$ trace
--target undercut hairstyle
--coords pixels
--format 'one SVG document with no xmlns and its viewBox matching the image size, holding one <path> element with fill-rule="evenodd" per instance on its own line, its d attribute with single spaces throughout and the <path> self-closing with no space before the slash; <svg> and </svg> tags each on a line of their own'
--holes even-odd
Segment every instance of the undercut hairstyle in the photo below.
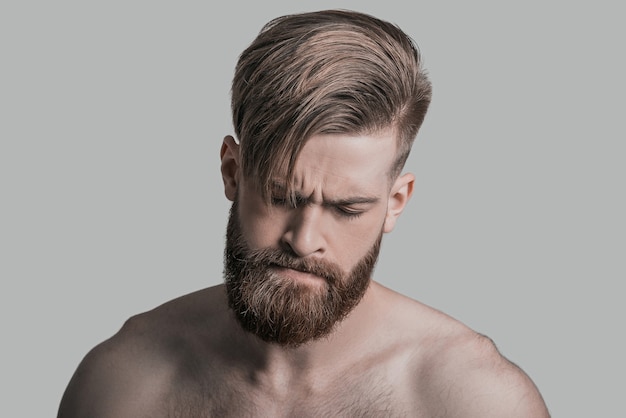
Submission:
<svg viewBox="0 0 626 418">
<path fill-rule="evenodd" d="M 422 64 L 417 46 L 398 26 L 366 14 L 343 10 L 328 10 L 279 17 L 266 24 L 252 43 L 239 57 L 232 85 L 232 113 L 235 132 L 240 144 L 241 167 L 244 178 L 254 181 L 264 199 L 269 199 L 273 180 L 279 179 L 291 190 L 295 162 L 306 141 L 315 135 L 331 134 L 368 135 L 391 133 L 397 145 L 395 162 L 388 172 L 392 180 L 398 176 L 403 167 L 431 100 L 431 85 Z"/>
</svg>

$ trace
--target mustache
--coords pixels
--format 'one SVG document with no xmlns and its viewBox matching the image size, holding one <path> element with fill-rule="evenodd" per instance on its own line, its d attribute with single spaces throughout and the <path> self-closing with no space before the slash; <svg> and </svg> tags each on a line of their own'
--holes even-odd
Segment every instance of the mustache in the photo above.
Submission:
<svg viewBox="0 0 626 418">
<path fill-rule="evenodd" d="M 279 249 L 267 248 L 261 248 L 263 249 L 247 250 L 245 260 L 247 263 L 251 263 L 255 265 L 274 266 L 291 269 L 321 277 L 331 284 L 335 284 L 340 282 L 343 275 L 341 268 L 336 264 L 325 260 L 302 258 L 295 257 Z"/>
</svg>

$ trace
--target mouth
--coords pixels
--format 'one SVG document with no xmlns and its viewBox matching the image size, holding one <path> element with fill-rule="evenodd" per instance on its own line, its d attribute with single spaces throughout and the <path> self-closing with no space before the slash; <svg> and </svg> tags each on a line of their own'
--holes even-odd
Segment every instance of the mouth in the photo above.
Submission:
<svg viewBox="0 0 626 418">
<path fill-rule="evenodd" d="M 308 272 L 295 269 L 274 264 L 269 267 L 280 275 L 294 281 L 302 282 L 315 283 L 322 284 L 320 283 L 325 283 L 325 279 L 322 277 Z"/>
</svg>

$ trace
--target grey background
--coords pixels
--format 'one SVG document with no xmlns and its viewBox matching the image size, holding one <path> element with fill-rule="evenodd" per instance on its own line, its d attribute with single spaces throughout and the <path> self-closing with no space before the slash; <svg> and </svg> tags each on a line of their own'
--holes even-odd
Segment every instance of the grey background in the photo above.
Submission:
<svg viewBox="0 0 626 418">
<path fill-rule="evenodd" d="M 395 231 L 386 237 L 376 277 L 381 283 L 444 311 L 493 338 L 502 352 L 525 370 L 539 386 L 554 417 L 618 416 L 622 406 L 624 367 L 623 293 L 625 241 L 624 154 L 624 24 L 614 2 L 543 1 L 361 2 L 229 2 L 211 6 L 208 2 L 12 2 L 0 5 L 0 187 L 0 299 L 2 339 L 0 416 L 54 416 L 67 382 L 86 351 L 118 330 L 125 319 L 175 297 L 220 282 L 222 245 L 228 204 L 223 195 L 217 161 L 222 136 L 230 133 L 229 84 L 236 58 L 267 20 L 286 13 L 337 7 L 361 10 L 397 23 L 418 42 L 434 85 L 434 102 L 406 168 L 418 176 L 414 197 Z"/>
</svg>

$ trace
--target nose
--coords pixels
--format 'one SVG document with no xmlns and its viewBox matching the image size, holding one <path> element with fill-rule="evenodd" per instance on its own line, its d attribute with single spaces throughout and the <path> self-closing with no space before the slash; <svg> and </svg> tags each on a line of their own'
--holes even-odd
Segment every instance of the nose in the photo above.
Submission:
<svg viewBox="0 0 626 418">
<path fill-rule="evenodd" d="M 320 208 L 315 205 L 303 205 L 294 210 L 287 228 L 282 238 L 282 242 L 284 246 L 288 247 L 295 256 L 301 257 L 305 257 L 313 255 L 322 255 L 325 251 L 326 244 L 323 226 L 323 215 Z"/>
</svg>

